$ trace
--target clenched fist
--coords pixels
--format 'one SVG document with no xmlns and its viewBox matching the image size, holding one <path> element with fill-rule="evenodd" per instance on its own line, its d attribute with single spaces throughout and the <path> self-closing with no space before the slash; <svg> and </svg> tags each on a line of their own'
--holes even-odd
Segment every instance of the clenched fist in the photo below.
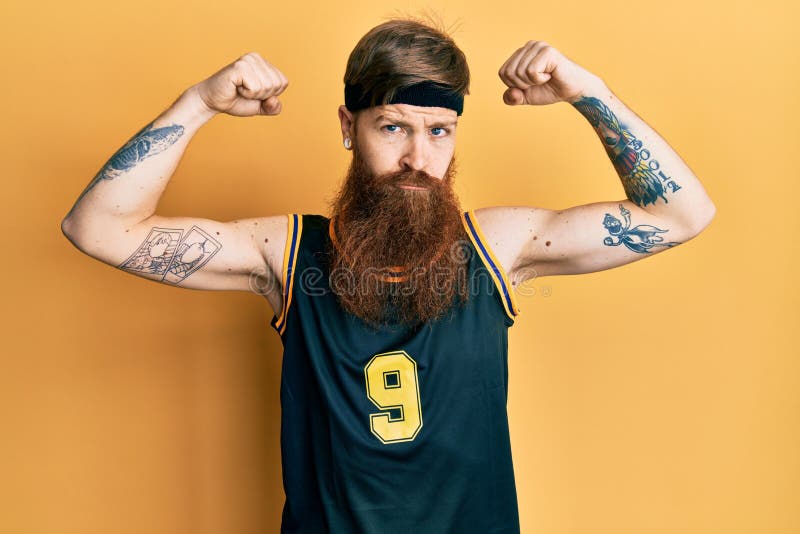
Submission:
<svg viewBox="0 0 800 534">
<path fill-rule="evenodd" d="M 504 102 L 509 105 L 545 105 L 563 101 L 571 103 L 579 99 L 588 90 L 603 83 L 598 77 L 570 60 L 555 48 L 544 41 L 528 41 L 525 45 L 513 53 L 499 69 L 498 74 L 502 81 L 508 88 L 503 95 Z"/>
<path fill-rule="evenodd" d="M 283 106 L 277 97 L 288 87 L 288 81 L 282 72 L 265 60 L 257 52 L 250 52 L 196 85 L 198 94 L 208 108 L 215 111 L 241 117 L 260 115 L 278 115 Z"/>
</svg>

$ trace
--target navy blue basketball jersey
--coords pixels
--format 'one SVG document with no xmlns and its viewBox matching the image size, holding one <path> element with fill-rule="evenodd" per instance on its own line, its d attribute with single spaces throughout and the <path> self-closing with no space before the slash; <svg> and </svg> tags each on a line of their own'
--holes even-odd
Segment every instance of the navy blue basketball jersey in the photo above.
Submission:
<svg viewBox="0 0 800 534">
<path fill-rule="evenodd" d="M 341 533 L 346 534 L 507 534 L 520 532 L 506 407 L 508 388 L 507 332 L 519 311 L 507 278 L 480 229 L 472 211 L 461 213 L 467 237 L 462 244 L 467 260 L 468 300 L 443 318 L 412 327 L 375 328 L 342 308 L 329 285 L 328 255 L 335 238 L 332 220 L 320 215 L 290 214 L 282 277 L 284 295 L 281 313 L 272 318 L 271 325 L 279 333 L 284 347 L 280 396 L 282 409 L 281 436 L 283 480 L 286 497 L 280 532 L 295 534 Z"/>
</svg>

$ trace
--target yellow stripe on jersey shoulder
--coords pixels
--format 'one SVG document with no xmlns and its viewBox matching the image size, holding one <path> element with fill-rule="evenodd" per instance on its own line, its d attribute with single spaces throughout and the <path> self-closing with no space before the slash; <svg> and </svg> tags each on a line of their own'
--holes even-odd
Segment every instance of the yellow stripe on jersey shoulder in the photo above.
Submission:
<svg viewBox="0 0 800 534">
<path fill-rule="evenodd" d="M 286 326 L 286 319 L 288 315 L 288 310 L 292 301 L 292 291 L 295 277 L 294 273 L 296 262 L 302 231 L 302 214 L 290 213 L 288 217 L 287 238 L 284 253 L 283 265 L 281 278 L 283 293 L 283 303 L 281 312 L 276 322 L 275 327 L 279 334 L 283 334 Z"/>
<path fill-rule="evenodd" d="M 474 209 L 461 214 L 462 222 L 467 233 L 479 254 L 482 261 L 487 268 L 500 294 L 507 315 L 512 319 L 520 313 L 514 293 L 513 289 L 502 266 L 494 254 L 489 244 L 489 241 L 484 234 L 475 216 Z"/>
</svg>

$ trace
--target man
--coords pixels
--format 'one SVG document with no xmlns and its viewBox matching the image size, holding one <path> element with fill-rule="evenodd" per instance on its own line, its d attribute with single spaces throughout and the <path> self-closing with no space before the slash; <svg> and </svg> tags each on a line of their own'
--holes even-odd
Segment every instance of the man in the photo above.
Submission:
<svg viewBox="0 0 800 534">
<path fill-rule="evenodd" d="M 532 277 L 593 272 L 640 260 L 693 238 L 708 225 L 716 210 L 697 179 L 665 141 L 614 96 L 602 81 L 542 41 L 530 41 L 512 54 L 499 70 L 507 105 L 569 103 L 596 129 L 627 193 L 627 200 L 588 204 L 556 212 L 538 207 L 493 207 L 463 212 L 452 190 L 456 129 L 470 81 L 465 56 L 446 33 L 413 20 L 391 20 L 370 30 L 350 54 L 345 75 L 345 104 L 338 109 L 344 145 L 354 155 L 342 188 L 331 207 L 331 216 L 295 214 L 223 222 L 155 214 L 158 200 L 192 135 L 217 112 L 243 116 L 279 114 L 287 77 L 256 53 L 247 54 L 189 90 L 120 149 L 85 189 L 61 226 L 68 239 L 89 255 L 133 274 L 179 287 L 252 291 L 264 296 L 276 314 L 271 322 L 284 343 L 281 444 L 286 495 L 281 532 L 479 533 L 520 531 L 507 419 L 507 331 L 519 311 L 512 287 Z"/>
</svg>

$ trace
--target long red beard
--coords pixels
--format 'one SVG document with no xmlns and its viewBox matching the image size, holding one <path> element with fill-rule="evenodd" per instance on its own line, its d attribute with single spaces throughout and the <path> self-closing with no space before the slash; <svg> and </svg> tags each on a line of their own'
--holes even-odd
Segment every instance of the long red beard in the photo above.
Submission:
<svg viewBox="0 0 800 534">
<path fill-rule="evenodd" d="M 353 158 L 342 188 L 331 204 L 335 244 L 330 252 L 331 266 L 330 286 L 344 308 L 375 327 L 396 323 L 412 325 L 442 317 L 454 304 L 465 302 L 467 298 L 466 265 L 467 257 L 465 246 L 467 238 L 462 225 L 460 204 L 452 188 L 452 180 L 455 169 L 455 157 L 451 162 L 443 179 L 436 179 L 421 171 L 404 171 L 382 176 L 373 176 L 355 145 Z M 398 183 L 429 188 L 425 191 L 400 189 Z"/>
</svg>

